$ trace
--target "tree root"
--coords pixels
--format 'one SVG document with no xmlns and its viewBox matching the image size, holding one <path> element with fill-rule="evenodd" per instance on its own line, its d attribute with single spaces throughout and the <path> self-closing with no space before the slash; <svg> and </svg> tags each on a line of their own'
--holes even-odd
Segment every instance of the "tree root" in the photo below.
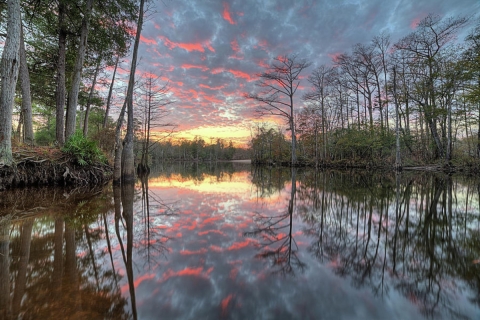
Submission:
<svg viewBox="0 0 480 320">
<path fill-rule="evenodd" d="M 48 159 L 39 159 L 35 157 L 27 156 L 17 160 L 16 165 L 0 167 L 0 190 L 3 190 L 18 187 L 30 186 L 57 185 L 89 186 L 105 184 L 112 178 L 113 170 L 111 166 L 101 163 L 90 165 L 81 166 L 76 163 L 74 159 L 66 159 L 63 157 L 54 160 Z"/>
</svg>

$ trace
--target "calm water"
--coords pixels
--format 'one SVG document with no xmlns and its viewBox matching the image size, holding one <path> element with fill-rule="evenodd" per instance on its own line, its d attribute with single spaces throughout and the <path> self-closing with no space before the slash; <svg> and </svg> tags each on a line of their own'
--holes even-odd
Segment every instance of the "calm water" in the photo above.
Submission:
<svg viewBox="0 0 480 320">
<path fill-rule="evenodd" d="M 0 318 L 23 319 L 449 319 L 480 319 L 480 221 L 479 206 L 480 184 L 478 180 L 421 173 L 404 173 L 400 176 L 373 173 L 276 169 L 254 169 L 248 165 L 228 163 L 217 166 L 174 165 L 155 168 L 149 178 L 122 189 L 107 187 L 95 190 L 31 189 L 2 193 L 0 201 Z"/>
</svg>

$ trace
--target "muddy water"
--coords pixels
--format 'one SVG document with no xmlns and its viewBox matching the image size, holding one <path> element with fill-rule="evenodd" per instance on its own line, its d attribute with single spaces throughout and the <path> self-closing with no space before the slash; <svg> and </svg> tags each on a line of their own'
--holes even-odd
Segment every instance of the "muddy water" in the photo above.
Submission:
<svg viewBox="0 0 480 320">
<path fill-rule="evenodd" d="M 27 189 L 1 193 L 0 205 L 0 318 L 5 319 L 279 319 L 480 319 L 480 241 L 479 182 L 472 179 L 428 174 L 376 175 L 371 173 L 252 168 L 249 164 L 227 164 L 215 166 L 173 165 L 154 168 L 148 178 L 139 179 L 136 185 L 94 189 Z"/>
</svg>

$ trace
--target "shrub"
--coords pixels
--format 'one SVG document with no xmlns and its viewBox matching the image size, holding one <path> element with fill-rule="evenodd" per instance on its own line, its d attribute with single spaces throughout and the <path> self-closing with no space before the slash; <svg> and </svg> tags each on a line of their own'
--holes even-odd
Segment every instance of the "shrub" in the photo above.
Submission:
<svg viewBox="0 0 480 320">
<path fill-rule="evenodd" d="M 78 164 L 83 165 L 92 164 L 98 162 L 107 163 L 107 159 L 100 149 L 97 147 L 96 142 L 88 139 L 83 136 L 82 132 L 78 131 L 76 133 L 68 138 L 62 150 L 64 152 L 74 157 L 78 163 Z"/>
</svg>

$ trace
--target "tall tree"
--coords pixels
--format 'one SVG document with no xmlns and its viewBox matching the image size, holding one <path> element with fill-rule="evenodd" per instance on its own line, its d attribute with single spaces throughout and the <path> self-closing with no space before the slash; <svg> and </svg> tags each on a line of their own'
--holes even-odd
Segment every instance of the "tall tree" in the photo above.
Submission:
<svg viewBox="0 0 480 320">
<path fill-rule="evenodd" d="M 480 157 L 480 22 L 478 22 L 474 29 L 469 34 L 466 39 L 467 49 L 464 53 L 462 62 L 464 66 L 466 82 L 465 83 L 467 98 L 470 103 L 474 105 L 477 110 L 477 143 L 476 154 L 479 159 Z"/>
<path fill-rule="evenodd" d="M 0 101 L 0 165 L 11 165 L 13 161 L 11 141 L 13 104 L 19 68 L 20 60 L 19 54 L 21 33 L 21 25 L 20 0 L 8 0 L 7 5 L 8 18 L 7 25 L 7 34 L 4 48 L 2 54 L 0 66 L 1 78 Z"/>
<path fill-rule="evenodd" d="M 169 136 L 175 126 L 171 123 L 167 123 L 165 119 L 168 116 L 169 112 L 166 108 L 166 106 L 174 102 L 166 96 L 169 91 L 169 84 L 159 85 L 159 77 L 154 77 L 148 74 L 141 82 L 142 101 L 138 104 L 141 108 L 142 114 L 140 118 L 142 122 L 141 136 L 142 142 L 142 146 L 140 164 L 139 164 L 142 170 L 148 171 L 149 156 L 149 152 L 156 142 L 151 143 L 151 128 L 154 127 L 158 130 L 162 130 L 162 134 Z"/>
<path fill-rule="evenodd" d="M 440 17 L 432 15 L 427 15 L 418 25 L 415 31 L 402 39 L 394 45 L 396 50 L 401 50 L 408 54 L 410 70 L 418 77 L 417 85 L 409 97 L 421 107 L 423 114 L 432 138 L 435 144 L 435 156 L 438 158 L 443 158 L 447 155 L 446 148 L 446 142 L 442 142 L 442 134 L 439 130 L 438 124 L 439 116 L 445 116 L 448 110 L 441 108 L 438 98 L 440 94 L 437 84 L 442 72 L 441 58 L 446 56 L 443 54 L 455 38 L 457 32 L 467 23 L 467 19 L 462 17 L 456 18 L 441 19 Z"/>
<path fill-rule="evenodd" d="M 85 111 L 83 129 L 83 135 L 87 138 L 88 132 L 89 114 L 96 83 L 97 83 L 97 79 L 100 68 L 100 67 L 102 60 L 101 55 L 99 58 L 98 56 L 98 61 L 96 66 L 95 69 L 91 86 L 87 100 Z"/>
<path fill-rule="evenodd" d="M 134 119 L 133 98 L 133 91 L 135 83 L 135 76 L 138 52 L 138 50 L 143 23 L 144 13 L 144 6 L 145 0 L 140 0 L 140 6 L 138 16 L 137 28 L 134 45 L 129 80 L 126 97 L 127 113 L 128 113 L 127 128 L 122 154 L 122 182 L 133 183 L 135 176 L 134 153 L 134 124 L 133 117 Z"/>
<path fill-rule="evenodd" d="M 112 79 L 110 83 L 107 99 L 105 113 L 103 123 L 103 128 L 106 128 L 108 121 L 109 114 L 113 89 L 115 81 L 116 74 L 120 56 L 118 54 L 116 57 Z"/>
<path fill-rule="evenodd" d="M 65 138 L 67 138 L 74 134 L 76 125 L 76 113 L 82 73 L 89 30 L 90 19 L 94 0 L 87 0 L 84 15 L 82 21 L 80 40 L 77 53 L 74 72 L 70 90 L 69 92 L 65 128 Z"/>
<path fill-rule="evenodd" d="M 323 146 L 323 159 L 326 160 L 327 142 L 326 132 L 327 122 L 326 116 L 327 100 L 331 90 L 330 88 L 333 82 L 336 69 L 322 65 L 315 69 L 309 77 L 308 80 L 312 86 L 312 91 L 303 96 L 305 100 L 315 101 L 319 109 L 321 117 L 321 123 Z M 316 163 L 318 160 L 317 126 L 317 122 L 315 120 L 315 151 Z"/>
<path fill-rule="evenodd" d="M 254 100 L 260 103 L 257 108 L 257 112 L 260 116 L 273 115 L 281 117 L 287 122 L 291 135 L 291 164 L 295 165 L 297 161 L 296 154 L 295 116 L 294 100 L 294 96 L 300 84 L 300 75 L 303 70 L 310 66 L 310 63 L 303 59 L 298 58 L 296 54 L 288 55 L 275 58 L 266 71 L 259 75 L 260 78 L 256 85 L 262 89 L 257 93 L 246 94 L 246 97 Z"/>
<path fill-rule="evenodd" d="M 23 26 L 21 26 L 21 30 L 20 53 L 19 51 L 20 59 L 20 65 L 19 69 L 21 86 L 22 98 L 22 107 L 21 112 L 22 116 L 24 140 L 27 144 L 33 144 L 34 140 L 33 127 L 31 94 L 30 89 L 30 77 L 27 63 L 24 37 Z"/>
<path fill-rule="evenodd" d="M 65 78 L 66 80 L 66 48 L 67 32 L 65 24 L 66 12 L 66 5 L 65 0 L 59 0 L 58 7 L 58 57 L 56 77 L 56 89 L 55 93 L 56 105 L 56 141 L 61 145 L 63 145 L 65 141 L 65 134 L 64 130 L 65 126 L 64 120 L 66 89 Z"/>
</svg>

